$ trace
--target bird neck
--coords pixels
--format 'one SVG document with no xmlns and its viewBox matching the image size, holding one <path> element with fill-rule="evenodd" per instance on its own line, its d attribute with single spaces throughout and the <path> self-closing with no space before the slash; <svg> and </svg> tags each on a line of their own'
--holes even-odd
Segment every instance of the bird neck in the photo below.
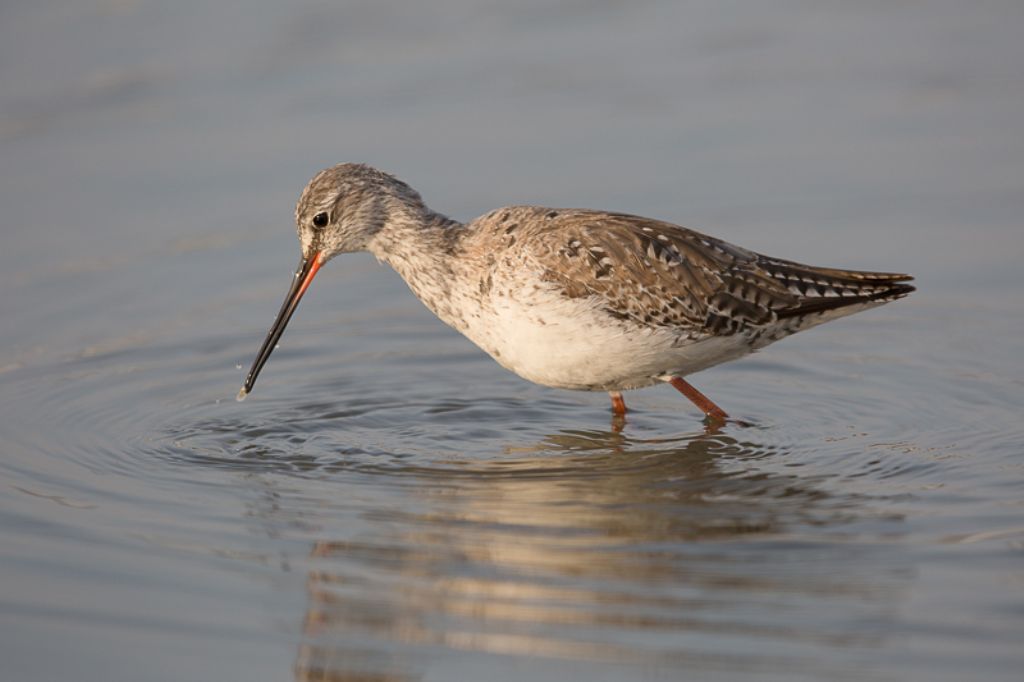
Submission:
<svg viewBox="0 0 1024 682">
<path fill-rule="evenodd" d="M 385 224 L 368 245 L 368 250 L 381 261 L 387 263 L 399 274 L 422 299 L 421 291 L 436 288 L 451 280 L 453 273 L 453 262 L 465 226 L 424 206 L 404 205 L 400 209 L 391 211 Z"/>
</svg>

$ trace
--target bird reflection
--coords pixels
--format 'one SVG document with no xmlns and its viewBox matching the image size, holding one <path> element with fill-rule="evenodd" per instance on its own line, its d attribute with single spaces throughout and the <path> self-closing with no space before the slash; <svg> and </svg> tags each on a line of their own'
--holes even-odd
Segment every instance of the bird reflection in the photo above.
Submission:
<svg viewBox="0 0 1024 682">
<path fill-rule="evenodd" d="M 373 513 L 372 534 L 318 541 L 311 551 L 304 639 L 294 667 L 297 680 L 417 680 L 430 652 L 457 650 L 579 661 L 715 665 L 716 647 L 728 665 L 742 665 L 749 640 L 776 639 L 833 646 L 870 645 L 876 634 L 831 633 L 809 614 L 789 613 L 782 623 L 776 610 L 780 595 L 884 603 L 888 580 L 875 574 L 868 584 L 856 575 L 862 567 L 839 547 L 821 563 L 801 564 L 779 550 L 752 549 L 752 541 L 777 535 L 791 525 L 841 523 L 850 517 L 850 508 L 794 476 L 758 472 L 756 460 L 780 454 L 774 449 L 714 431 L 658 441 L 632 439 L 615 431 L 562 431 L 530 446 L 508 448 L 504 457 L 436 462 L 436 468 L 412 471 L 408 506 Z"/>
</svg>

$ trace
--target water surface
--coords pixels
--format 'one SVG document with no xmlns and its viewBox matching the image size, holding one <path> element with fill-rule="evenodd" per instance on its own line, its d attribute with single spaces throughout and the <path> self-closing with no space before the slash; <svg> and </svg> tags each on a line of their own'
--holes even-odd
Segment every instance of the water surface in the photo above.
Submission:
<svg viewBox="0 0 1024 682">
<path fill-rule="evenodd" d="M 1024 253 L 1022 14 L 1016 3 L 911 3 L 832 8 L 794 1 L 768 9 L 725 3 L 475 5 L 454 0 L 428 10 L 397 4 L 28 3 L 0 10 L 0 226 L 0 678 L 14 680 L 509 680 L 532 679 L 910 680 L 1019 679 L 1024 609 L 1023 421 Z M 667 387 L 632 393 L 626 422 L 612 420 L 606 395 L 544 390 L 510 375 L 423 309 L 393 272 L 364 255 L 341 257 L 323 270 L 247 402 L 232 399 L 285 291 L 297 248 L 290 223 L 293 201 L 310 175 L 325 164 L 363 160 L 399 174 L 439 210 L 465 220 L 506 202 L 610 208 L 681 222 L 769 254 L 828 265 L 914 272 L 921 290 L 906 300 L 800 334 L 747 359 L 696 375 L 692 382 L 749 425 L 707 429 L 690 404 Z"/>
</svg>

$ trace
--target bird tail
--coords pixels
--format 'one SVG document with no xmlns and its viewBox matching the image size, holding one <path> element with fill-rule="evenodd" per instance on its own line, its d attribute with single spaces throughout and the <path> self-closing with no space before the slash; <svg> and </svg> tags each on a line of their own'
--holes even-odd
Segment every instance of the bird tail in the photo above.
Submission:
<svg viewBox="0 0 1024 682">
<path fill-rule="evenodd" d="M 906 283 L 914 278 L 906 274 L 847 270 L 815 267 L 773 258 L 765 258 L 758 265 L 778 283 L 786 288 L 793 297 L 790 304 L 776 311 L 779 320 L 791 320 L 792 331 L 800 330 L 840 317 L 905 297 L 915 290 L 915 286 Z"/>
</svg>

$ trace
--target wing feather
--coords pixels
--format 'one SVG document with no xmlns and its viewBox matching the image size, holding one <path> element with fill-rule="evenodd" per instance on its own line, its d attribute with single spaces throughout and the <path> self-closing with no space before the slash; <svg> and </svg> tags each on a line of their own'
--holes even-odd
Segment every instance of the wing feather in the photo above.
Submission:
<svg viewBox="0 0 1024 682">
<path fill-rule="evenodd" d="M 904 296 L 915 289 L 906 283 L 912 277 L 896 273 L 878 273 L 814 267 L 758 254 L 705 234 L 662 221 L 625 214 L 575 209 L 551 209 L 525 206 L 500 209 L 480 220 L 493 222 L 492 231 L 509 237 L 525 263 L 539 269 L 541 278 L 555 286 L 568 298 L 592 297 L 611 317 L 649 327 L 666 327 L 689 339 L 746 332 L 757 333 L 776 325 L 784 335 L 803 327 L 799 320 L 820 313 L 858 304 L 883 302 Z"/>
</svg>

